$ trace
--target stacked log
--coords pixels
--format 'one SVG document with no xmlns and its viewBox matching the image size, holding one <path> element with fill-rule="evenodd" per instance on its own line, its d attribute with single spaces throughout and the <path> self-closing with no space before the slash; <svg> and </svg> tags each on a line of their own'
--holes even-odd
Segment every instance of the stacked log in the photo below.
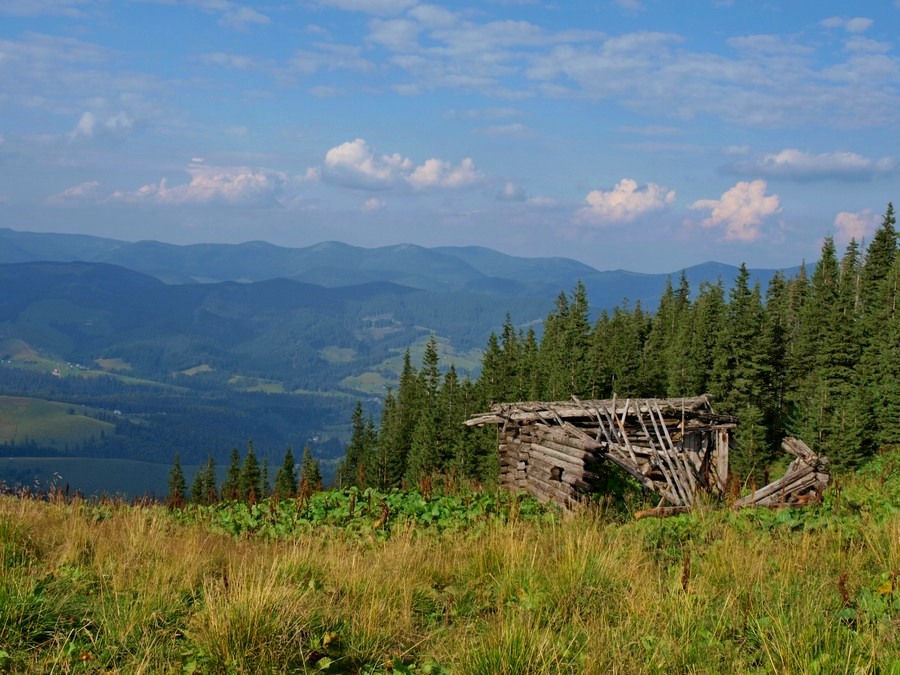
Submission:
<svg viewBox="0 0 900 675">
<path fill-rule="evenodd" d="M 797 457 L 789 466 L 784 476 L 770 484 L 735 502 L 734 509 L 753 506 L 767 506 L 771 507 L 801 505 L 820 502 L 822 493 L 830 481 L 830 473 L 828 469 L 828 459 L 817 455 L 801 440 L 789 437 L 783 440 L 782 448 Z"/>
</svg>

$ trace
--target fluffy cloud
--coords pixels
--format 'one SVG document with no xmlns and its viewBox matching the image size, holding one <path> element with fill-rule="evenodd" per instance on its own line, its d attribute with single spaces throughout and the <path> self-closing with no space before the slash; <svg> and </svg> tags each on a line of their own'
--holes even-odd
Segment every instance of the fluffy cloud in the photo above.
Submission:
<svg viewBox="0 0 900 675">
<path fill-rule="evenodd" d="M 502 201 L 517 202 L 521 202 L 525 201 L 527 196 L 525 191 L 522 187 L 511 181 L 507 181 L 498 195 L 498 199 Z"/>
<path fill-rule="evenodd" d="M 755 180 L 751 182 L 740 182 L 722 194 L 718 200 L 699 200 L 690 205 L 691 210 L 711 210 L 710 216 L 702 221 L 701 225 L 706 228 L 724 228 L 724 239 L 749 242 L 756 240 L 760 234 L 760 225 L 764 219 L 781 211 L 780 200 L 777 195 L 766 195 L 767 183 L 763 180 Z"/>
<path fill-rule="evenodd" d="M 839 243 L 845 244 L 854 238 L 858 243 L 875 231 L 879 225 L 880 219 L 870 208 L 857 212 L 841 212 L 836 215 L 834 222 L 834 226 L 836 233 L 836 238 Z"/>
<path fill-rule="evenodd" d="M 889 173 L 895 170 L 896 164 L 894 158 L 886 157 L 876 160 L 852 152 L 837 152 L 814 155 L 797 149 L 786 149 L 777 153 L 764 155 L 753 160 L 734 163 L 723 168 L 726 172 L 742 175 L 788 178 L 800 181 L 808 181 L 830 179 L 855 180 L 867 180 L 876 175 Z"/>
<path fill-rule="evenodd" d="M 443 188 L 462 188 L 480 182 L 483 176 L 475 167 L 474 162 L 471 158 L 464 158 L 458 166 L 454 166 L 448 161 L 436 159 L 429 159 L 424 163 L 416 168 L 409 176 L 407 180 L 414 189 Z"/>
<path fill-rule="evenodd" d="M 377 212 L 382 210 L 386 207 L 386 203 L 382 200 L 375 197 L 365 200 L 361 207 L 362 211 L 366 213 L 370 213 Z"/>
<path fill-rule="evenodd" d="M 98 197 L 100 183 L 97 181 L 88 181 L 69 188 L 48 198 L 48 203 L 59 205 L 70 204 L 74 202 L 93 200 Z"/>
<path fill-rule="evenodd" d="M 675 201 L 676 193 L 653 183 L 647 184 L 643 189 L 639 189 L 637 182 L 631 179 L 621 179 L 611 191 L 593 190 L 586 197 L 587 205 L 578 210 L 575 218 L 579 221 L 598 224 L 617 222 L 631 222 L 640 216 L 664 208 Z"/>
<path fill-rule="evenodd" d="M 351 188 L 374 190 L 382 190 L 397 187 L 407 187 L 417 190 L 436 188 L 462 188 L 480 182 L 484 177 L 475 167 L 474 160 L 465 157 L 457 166 L 445 160 L 432 158 L 417 167 L 412 160 L 397 153 L 377 156 L 364 139 L 356 139 L 329 149 L 319 173 L 323 180 Z"/>
<path fill-rule="evenodd" d="M 840 28 L 852 33 L 858 33 L 865 32 L 874 23 L 870 18 L 857 17 L 849 19 L 834 16 L 826 19 L 821 22 L 822 26 L 828 28 Z"/>
<path fill-rule="evenodd" d="M 123 112 L 101 117 L 89 111 L 82 114 L 74 129 L 69 134 L 69 140 L 75 140 L 81 138 L 89 139 L 99 136 L 122 136 L 131 132 L 135 122 L 130 116 Z"/>
<path fill-rule="evenodd" d="M 284 174 L 265 170 L 242 167 L 215 167 L 192 164 L 186 169 L 191 178 L 190 182 L 169 187 L 167 179 L 146 185 L 133 192 L 116 192 L 109 196 L 108 200 L 132 203 L 147 203 L 165 205 L 218 205 L 241 206 L 273 206 L 280 203 L 279 198 L 283 190 L 292 181 Z"/>
</svg>

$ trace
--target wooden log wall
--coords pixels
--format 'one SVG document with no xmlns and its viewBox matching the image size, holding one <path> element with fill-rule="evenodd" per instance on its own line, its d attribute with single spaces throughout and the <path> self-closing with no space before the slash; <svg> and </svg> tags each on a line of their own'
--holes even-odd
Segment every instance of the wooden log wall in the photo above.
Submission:
<svg viewBox="0 0 900 675">
<path fill-rule="evenodd" d="M 497 424 L 500 459 L 500 484 L 509 489 L 528 491 L 543 501 L 553 500 L 567 507 L 593 488 L 604 461 L 615 464 L 646 488 L 658 493 L 673 507 L 691 507 L 700 488 L 723 493 L 727 476 L 727 446 L 733 419 L 713 414 L 708 398 L 583 401 L 573 397 L 573 403 L 534 403 L 502 404 L 467 421 L 468 425 Z"/>
</svg>

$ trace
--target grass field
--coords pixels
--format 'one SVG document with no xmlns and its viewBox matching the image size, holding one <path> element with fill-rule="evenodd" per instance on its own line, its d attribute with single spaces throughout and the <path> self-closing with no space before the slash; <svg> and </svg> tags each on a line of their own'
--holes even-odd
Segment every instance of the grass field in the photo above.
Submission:
<svg viewBox="0 0 900 675">
<path fill-rule="evenodd" d="M 132 365 L 120 358 L 99 358 L 94 361 L 103 371 L 128 371 L 132 370 Z"/>
<path fill-rule="evenodd" d="M 282 538 L 262 537 L 229 520 L 240 535 L 227 534 L 204 518 L 203 512 L 0 498 L 0 665 L 13 672 L 240 673 L 459 673 L 466 675 L 561 673 L 894 673 L 900 663 L 900 452 L 880 457 L 860 475 L 841 478 L 822 506 L 783 511 L 707 509 L 669 519 L 632 521 L 597 510 L 546 520 L 509 515 L 466 521 L 446 530 L 398 525 L 382 537 L 378 504 L 363 516 L 358 501 L 352 529 L 337 522 L 293 530 Z M 303 512 L 311 506 L 299 501 L 278 506 Z"/>
<path fill-rule="evenodd" d="M 84 409 L 73 405 L 31 398 L 0 396 L 0 443 L 24 444 L 28 441 L 33 441 L 39 445 L 63 449 L 67 443 L 71 448 L 77 443 L 83 442 L 99 436 L 103 433 L 113 433 L 115 428 L 113 424 L 95 419 L 84 414 Z"/>
</svg>

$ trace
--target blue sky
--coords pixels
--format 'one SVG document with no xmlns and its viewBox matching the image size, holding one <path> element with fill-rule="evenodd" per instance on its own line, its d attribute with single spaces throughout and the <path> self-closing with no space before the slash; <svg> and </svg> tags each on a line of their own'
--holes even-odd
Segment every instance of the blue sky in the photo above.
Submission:
<svg viewBox="0 0 900 675">
<path fill-rule="evenodd" d="M 179 243 L 263 240 L 294 247 L 332 239 L 369 247 L 397 243 L 489 246 L 515 255 L 572 257 L 602 269 L 671 272 L 708 259 L 777 268 L 816 259 L 823 236 L 869 238 L 889 201 L 899 199 L 900 171 L 900 0 L 872 0 L 867 3 L 728 0 L 602 0 L 590 3 L 505 0 L 429 4 L 412 0 L 277 0 L 251 3 L 228 0 L 0 0 L 0 226 L 24 230 L 87 233 L 129 240 L 154 239 Z"/>
</svg>

